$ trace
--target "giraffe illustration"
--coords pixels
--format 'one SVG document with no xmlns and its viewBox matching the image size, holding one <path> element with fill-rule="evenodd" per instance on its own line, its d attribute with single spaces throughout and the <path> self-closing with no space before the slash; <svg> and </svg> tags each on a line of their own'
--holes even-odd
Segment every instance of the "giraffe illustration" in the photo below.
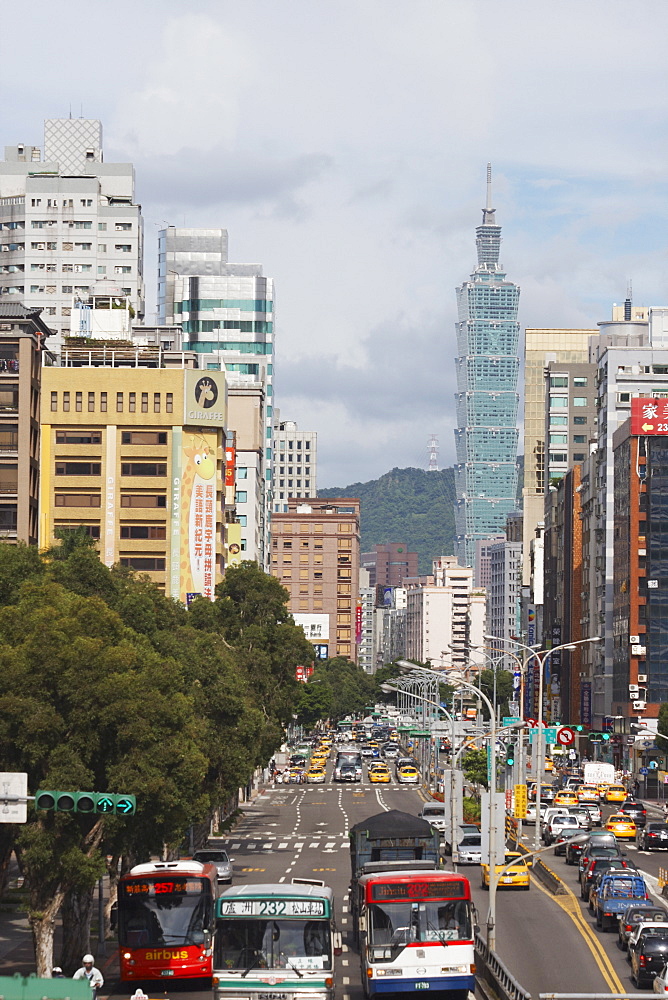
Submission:
<svg viewBox="0 0 668 1000">
<path fill-rule="evenodd" d="M 190 441 L 184 441 L 181 483 L 181 523 L 189 525 L 187 532 L 181 531 L 180 562 L 182 576 L 186 582 L 185 590 L 213 599 L 215 585 L 216 559 L 216 455 L 211 443 L 202 435 L 188 435 Z"/>
</svg>

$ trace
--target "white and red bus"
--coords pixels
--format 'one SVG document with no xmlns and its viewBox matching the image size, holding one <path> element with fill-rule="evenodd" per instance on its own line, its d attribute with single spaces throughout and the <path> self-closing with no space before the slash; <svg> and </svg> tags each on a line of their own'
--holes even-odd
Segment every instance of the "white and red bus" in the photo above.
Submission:
<svg viewBox="0 0 668 1000">
<path fill-rule="evenodd" d="M 215 926 L 215 903 L 218 896 L 217 871 L 215 865 L 189 861 L 161 862 L 138 865 L 120 879 L 118 890 L 118 922 L 120 974 L 123 981 L 208 978 L 212 976 L 213 937 Z"/>
<path fill-rule="evenodd" d="M 469 879 L 459 874 L 434 869 L 417 871 L 401 870 L 361 875 L 355 888 L 357 897 L 353 904 L 365 996 L 372 997 L 422 990 L 450 995 L 455 1000 L 467 1000 L 468 993 L 475 990 L 474 933 Z"/>
</svg>

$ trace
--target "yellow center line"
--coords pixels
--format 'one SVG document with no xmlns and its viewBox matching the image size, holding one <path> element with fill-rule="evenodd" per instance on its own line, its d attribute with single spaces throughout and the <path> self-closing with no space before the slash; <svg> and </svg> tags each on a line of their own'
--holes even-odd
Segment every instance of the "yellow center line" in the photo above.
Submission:
<svg viewBox="0 0 668 1000">
<path fill-rule="evenodd" d="M 624 993 L 625 988 L 618 976 L 605 950 L 590 926 L 585 919 L 580 905 L 574 893 L 562 880 L 561 884 L 566 891 L 566 896 L 556 896 L 539 883 L 537 876 L 532 876 L 532 884 L 557 904 L 573 921 L 580 932 L 590 950 L 599 969 L 612 993 Z"/>
</svg>

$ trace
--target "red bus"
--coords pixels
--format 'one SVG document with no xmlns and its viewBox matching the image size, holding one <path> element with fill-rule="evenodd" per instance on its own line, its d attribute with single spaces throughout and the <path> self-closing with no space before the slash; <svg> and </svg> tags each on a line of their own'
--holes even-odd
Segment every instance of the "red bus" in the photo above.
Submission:
<svg viewBox="0 0 668 1000">
<path fill-rule="evenodd" d="M 119 956 L 121 980 L 128 981 L 205 978 L 212 976 L 213 935 L 215 924 L 214 908 L 218 894 L 217 871 L 215 865 L 188 861 L 145 863 L 137 866 L 119 880 L 118 903 Z"/>
</svg>

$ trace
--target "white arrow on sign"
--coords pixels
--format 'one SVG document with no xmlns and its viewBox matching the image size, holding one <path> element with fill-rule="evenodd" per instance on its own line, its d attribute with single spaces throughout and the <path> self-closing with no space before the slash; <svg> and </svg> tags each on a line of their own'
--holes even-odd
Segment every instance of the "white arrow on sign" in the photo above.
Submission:
<svg viewBox="0 0 668 1000">
<path fill-rule="evenodd" d="M 0 772 L 0 823 L 27 823 L 27 801 L 15 801 L 19 799 L 26 800 L 28 792 L 28 774 L 21 772 Z"/>
</svg>

